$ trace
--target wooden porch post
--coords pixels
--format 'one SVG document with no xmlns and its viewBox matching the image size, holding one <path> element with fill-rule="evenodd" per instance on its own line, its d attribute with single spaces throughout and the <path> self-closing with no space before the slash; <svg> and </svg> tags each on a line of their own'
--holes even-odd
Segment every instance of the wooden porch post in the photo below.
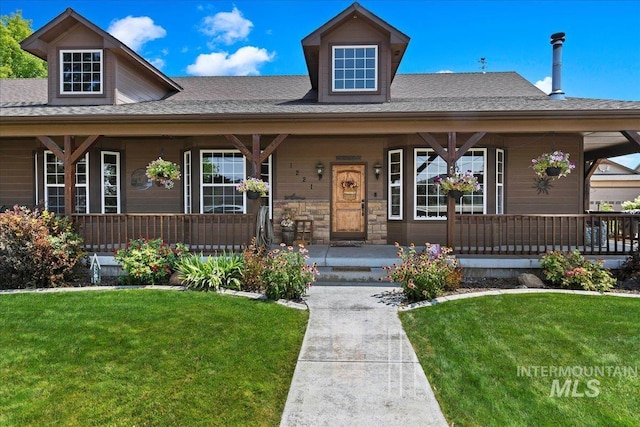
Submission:
<svg viewBox="0 0 640 427">
<path fill-rule="evenodd" d="M 455 248 L 455 216 L 456 200 L 452 197 L 447 197 L 447 246 L 451 248 Z M 447 155 L 446 159 L 447 165 L 447 172 L 449 176 L 453 175 L 455 173 L 456 153 L 456 132 L 448 132 Z"/>
<path fill-rule="evenodd" d="M 72 155 L 75 143 L 75 136 L 64 135 L 64 149 L 63 156 L 65 189 L 64 190 L 65 215 L 69 216 L 74 213 L 75 197 L 75 170 L 76 163 L 72 161 L 71 157 Z"/>
<path fill-rule="evenodd" d="M 64 169 L 65 191 L 64 189 L 65 207 L 65 215 L 70 215 L 74 213 L 75 197 L 75 176 L 76 164 L 80 158 L 84 155 L 99 137 L 101 135 L 92 135 L 87 137 L 78 148 L 75 148 L 75 136 L 64 135 L 64 145 L 63 149 L 51 138 L 47 136 L 37 136 L 36 138 L 47 148 L 52 151 L 55 156 L 63 163 Z"/>
</svg>

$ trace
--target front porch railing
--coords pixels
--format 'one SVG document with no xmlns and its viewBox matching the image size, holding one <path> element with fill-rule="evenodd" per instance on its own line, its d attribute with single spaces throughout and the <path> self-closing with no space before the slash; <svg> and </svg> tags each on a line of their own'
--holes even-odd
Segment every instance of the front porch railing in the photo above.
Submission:
<svg viewBox="0 0 640 427">
<path fill-rule="evenodd" d="M 160 238 L 170 244 L 183 243 L 193 252 L 213 253 L 223 251 L 232 252 L 238 252 L 248 245 L 255 233 L 256 216 L 248 214 L 76 214 L 71 216 L 77 225 L 80 234 L 84 239 L 86 251 L 99 253 L 112 252 L 125 247 L 129 240 L 143 237 L 151 239 Z"/>
<path fill-rule="evenodd" d="M 627 254 L 633 249 L 637 249 L 639 241 L 638 236 L 640 215 L 613 213 L 599 214 L 531 215 L 456 215 L 455 230 L 455 253 L 462 254 L 502 255 L 537 255 L 556 250 L 567 251 L 578 249 L 584 255 L 614 255 Z"/>
</svg>

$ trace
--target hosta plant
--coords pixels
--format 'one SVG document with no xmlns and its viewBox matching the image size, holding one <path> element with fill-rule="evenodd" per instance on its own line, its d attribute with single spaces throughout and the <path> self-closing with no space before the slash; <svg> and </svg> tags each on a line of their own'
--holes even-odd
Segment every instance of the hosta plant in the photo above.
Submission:
<svg viewBox="0 0 640 427">
<path fill-rule="evenodd" d="M 197 290 L 212 291 L 218 291 L 220 288 L 241 290 L 241 281 L 244 264 L 242 257 L 236 254 L 224 255 L 216 257 L 209 256 L 205 258 L 202 254 L 189 254 L 182 257 L 176 264 L 176 271 L 178 271 L 180 279 L 187 288 Z"/>
</svg>

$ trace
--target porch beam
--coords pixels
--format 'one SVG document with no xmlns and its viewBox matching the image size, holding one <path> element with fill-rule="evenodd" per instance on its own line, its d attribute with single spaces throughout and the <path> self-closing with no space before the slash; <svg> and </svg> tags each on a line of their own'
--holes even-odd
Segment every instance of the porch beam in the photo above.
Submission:
<svg viewBox="0 0 640 427">
<path fill-rule="evenodd" d="M 71 162 L 75 165 L 80 158 L 89 150 L 94 143 L 101 135 L 90 135 L 84 140 L 80 146 L 73 151 L 71 155 Z"/>
<path fill-rule="evenodd" d="M 479 142 L 486 134 L 486 132 L 477 132 L 472 135 L 463 145 L 462 147 L 456 150 L 455 159 L 456 161 L 460 159 L 465 153 Z"/>
<path fill-rule="evenodd" d="M 260 163 L 264 162 L 277 148 L 289 135 L 287 134 L 280 134 L 270 143 L 260 155 Z"/>
<path fill-rule="evenodd" d="M 230 143 L 235 147 L 251 162 L 253 157 L 252 153 L 245 145 L 242 141 L 234 135 L 230 134 L 225 134 L 224 136 L 227 140 Z"/>
<path fill-rule="evenodd" d="M 629 142 L 633 143 L 635 142 L 640 148 L 640 135 L 638 132 L 629 130 L 625 130 L 620 132 Z"/>
<path fill-rule="evenodd" d="M 602 148 L 586 152 L 585 153 L 585 161 L 591 161 L 603 158 L 607 158 L 637 153 L 640 148 L 640 135 L 639 131 L 625 130 L 620 131 L 620 133 L 628 140 L 628 144 L 619 144 L 614 146 Z"/>
<path fill-rule="evenodd" d="M 425 141 L 439 156 L 445 160 L 447 159 L 447 152 L 430 133 L 424 132 L 418 132 L 417 135 Z"/>
<path fill-rule="evenodd" d="M 50 137 L 46 136 L 37 136 L 36 138 L 58 158 L 59 160 L 64 162 L 64 153 L 62 148 L 54 141 Z"/>
</svg>

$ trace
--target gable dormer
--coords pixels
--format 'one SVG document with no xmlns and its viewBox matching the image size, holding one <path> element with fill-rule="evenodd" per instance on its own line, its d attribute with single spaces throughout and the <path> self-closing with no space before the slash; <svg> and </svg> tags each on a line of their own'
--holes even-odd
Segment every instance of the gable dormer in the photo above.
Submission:
<svg viewBox="0 0 640 427">
<path fill-rule="evenodd" d="M 21 48 L 46 61 L 48 65 L 48 105 L 103 105 L 122 104 L 162 99 L 183 89 L 178 85 L 121 42 L 83 17 L 70 8 L 21 42 Z"/>
<path fill-rule="evenodd" d="M 387 102 L 391 99 L 390 87 L 408 44 L 410 38 L 357 3 L 353 4 L 302 40 L 302 44 L 312 88 L 318 92 L 318 102 L 354 103 L 365 102 Z"/>
</svg>

